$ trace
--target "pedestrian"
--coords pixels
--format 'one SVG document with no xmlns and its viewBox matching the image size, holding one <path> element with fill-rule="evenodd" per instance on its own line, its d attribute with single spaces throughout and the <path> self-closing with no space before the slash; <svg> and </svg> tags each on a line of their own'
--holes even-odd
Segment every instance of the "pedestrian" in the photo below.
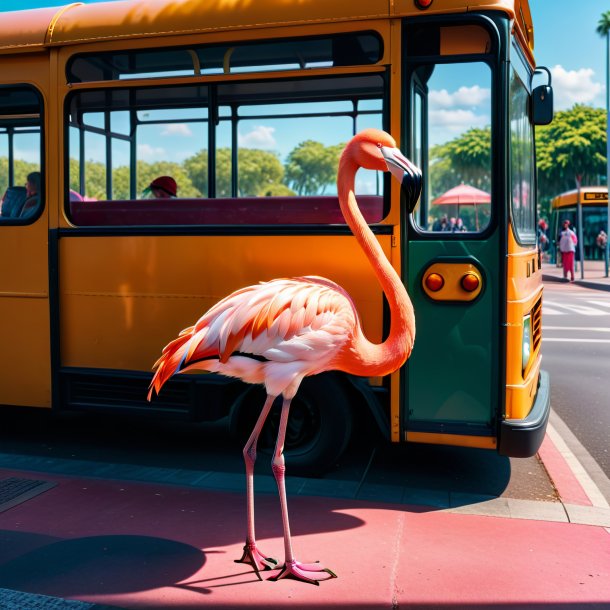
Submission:
<svg viewBox="0 0 610 610">
<path fill-rule="evenodd" d="M 432 232 L 433 231 L 437 232 L 444 231 L 448 223 L 448 220 L 447 215 L 443 215 L 442 217 L 437 219 L 434 223 L 432 228 Z"/>
<path fill-rule="evenodd" d="M 538 225 L 538 229 L 537 234 L 539 246 L 541 252 L 546 252 L 549 247 L 549 240 L 547 234 L 548 225 L 544 219 L 540 219 Z"/>
<path fill-rule="evenodd" d="M 570 276 L 570 281 L 574 281 L 574 260 L 576 248 L 578 240 L 574 231 L 570 229 L 570 221 L 566 219 L 563 223 L 563 229 L 560 234 L 559 239 L 559 248 L 561 252 L 562 260 L 563 274 L 563 278 L 567 280 L 568 273 Z"/>
</svg>

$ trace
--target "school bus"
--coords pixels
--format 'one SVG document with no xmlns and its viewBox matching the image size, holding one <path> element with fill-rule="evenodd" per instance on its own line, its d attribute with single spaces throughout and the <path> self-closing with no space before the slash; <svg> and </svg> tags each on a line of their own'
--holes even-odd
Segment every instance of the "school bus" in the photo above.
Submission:
<svg viewBox="0 0 610 610">
<path fill-rule="evenodd" d="M 3 13 L 0 29 L 0 193 L 4 193 L 0 221 L 0 339 L 0 405 L 141 414 L 205 421 L 225 419 L 236 436 L 248 429 L 262 403 L 262 389 L 211 374 L 175 376 L 152 405 L 146 402 L 147 389 L 160 348 L 222 297 L 240 287 L 278 277 L 320 275 L 339 283 L 353 296 L 369 340 L 380 342 L 388 329 L 388 313 L 380 288 L 340 214 L 334 182 L 338 152 L 352 135 L 367 126 L 386 129 L 424 173 L 423 193 L 415 210 L 407 210 L 389 176 L 363 171 L 356 180 L 359 204 L 379 243 L 406 285 L 416 310 L 417 335 L 414 353 L 402 369 L 385 378 L 364 379 L 329 373 L 306 379 L 293 405 L 286 447 L 291 472 L 315 473 L 333 464 L 345 450 L 354 422 L 370 421 L 390 443 L 412 442 L 485 448 L 511 456 L 532 456 L 542 441 L 549 410 L 549 379 L 541 369 L 541 259 L 536 243 L 536 189 L 533 126 L 552 120 L 551 83 L 534 87 L 533 27 L 527 0 L 338 0 L 201 2 L 197 0 L 130 0 Z M 154 177 L 173 177 L 179 190 L 162 199 L 142 198 Z M 38 173 L 39 189 L 23 188 Z"/>
<path fill-rule="evenodd" d="M 569 220 L 572 228 L 579 229 L 578 202 L 581 206 L 582 221 L 583 255 L 585 260 L 604 260 L 606 252 L 605 244 L 598 239 L 602 230 L 606 235 L 608 228 L 608 190 L 606 186 L 582 186 L 580 190 L 575 189 L 561 193 L 551 200 L 551 219 L 549 225 L 550 236 L 555 248 L 552 254 L 555 260 L 559 259 L 558 252 L 558 238 L 564 221 Z"/>
</svg>

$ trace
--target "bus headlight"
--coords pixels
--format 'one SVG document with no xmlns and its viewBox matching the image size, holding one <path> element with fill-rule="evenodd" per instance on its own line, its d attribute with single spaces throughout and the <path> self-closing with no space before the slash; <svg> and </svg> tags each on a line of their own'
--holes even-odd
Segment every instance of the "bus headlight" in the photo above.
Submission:
<svg viewBox="0 0 610 610">
<path fill-rule="evenodd" d="M 522 347 L 522 371 L 524 372 L 529 362 L 531 354 L 531 315 L 528 314 L 523 320 Z"/>
</svg>

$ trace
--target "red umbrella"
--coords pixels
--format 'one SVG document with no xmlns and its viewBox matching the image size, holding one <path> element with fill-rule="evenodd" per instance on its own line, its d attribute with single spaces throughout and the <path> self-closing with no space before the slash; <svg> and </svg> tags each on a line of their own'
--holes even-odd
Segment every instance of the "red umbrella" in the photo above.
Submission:
<svg viewBox="0 0 610 610">
<path fill-rule="evenodd" d="M 432 201 L 432 205 L 457 205 L 459 210 L 459 205 L 475 205 L 475 210 L 476 228 L 478 231 L 478 214 L 476 206 L 482 204 L 489 204 L 491 201 L 491 195 L 485 191 L 466 184 L 462 184 L 450 189 L 440 196 Z"/>
</svg>

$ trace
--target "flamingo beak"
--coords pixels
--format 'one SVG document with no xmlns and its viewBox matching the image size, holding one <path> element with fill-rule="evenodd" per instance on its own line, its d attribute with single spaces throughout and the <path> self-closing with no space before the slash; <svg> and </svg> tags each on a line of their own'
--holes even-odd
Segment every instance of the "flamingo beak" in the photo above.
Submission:
<svg viewBox="0 0 610 610">
<path fill-rule="evenodd" d="M 422 187 L 422 175 L 421 170 L 402 154 L 398 148 L 382 147 L 381 151 L 388 169 L 397 180 L 401 183 L 402 191 L 404 193 L 408 210 L 412 212 L 420 196 Z"/>
</svg>

